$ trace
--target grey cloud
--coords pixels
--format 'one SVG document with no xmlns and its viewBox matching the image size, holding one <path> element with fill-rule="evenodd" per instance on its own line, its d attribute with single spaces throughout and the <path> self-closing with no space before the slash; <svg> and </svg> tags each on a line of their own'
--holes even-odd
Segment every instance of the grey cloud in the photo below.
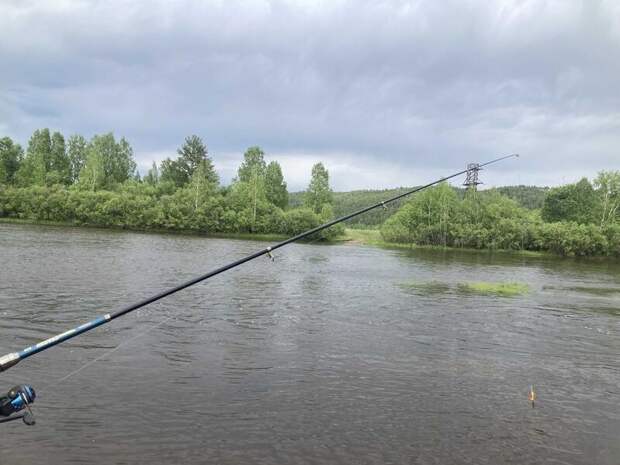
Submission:
<svg viewBox="0 0 620 465">
<path fill-rule="evenodd" d="M 35 127 L 50 126 L 68 133 L 91 133 L 112 130 L 129 138 L 142 165 L 154 154 L 171 153 L 190 132 L 203 135 L 217 163 L 218 153 L 241 153 L 246 146 L 260 144 L 274 157 L 298 153 L 340 167 L 343 163 L 384 174 L 383 186 L 401 183 L 396 173 L 428 173 L 460 167 L 466 162 L 518 151 L 525 156 L 521 164 L 496 172 L 498 177 L 518 169 L 521 182 L 559 183 L 579 172 L 590 176 L 602 168 L 619 168 L 620 93 L 616 89 L 620 74 L 620 10 L 613 1 L 391 1 L 294 2 L 290 1 L 220 2 L 183 1 L 177 2 L 67 1 L 52 2 L 9 2 L 1 5 L 0 26 L 6 37 L 0 44 L 0 129 L 24 142 Z M 361 187 L 350 180 L 333 178 L 336 186 Z"/>
</svg>

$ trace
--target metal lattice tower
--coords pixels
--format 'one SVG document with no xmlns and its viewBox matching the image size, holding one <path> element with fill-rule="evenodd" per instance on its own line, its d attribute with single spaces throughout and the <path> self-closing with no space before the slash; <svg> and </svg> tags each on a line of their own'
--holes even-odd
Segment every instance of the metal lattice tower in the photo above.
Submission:
<svg viewBox="0 0 620 465">
<path fill-rule="evenodd" d="M 467 170 L 466 179 L 463 185 L 467 187 L 468 190 L 476 191 L 478 185 L 483 183 L 479 179 L 478 174 L 481 169 L 480 164 L 476 163 L 468 163 Z"/>
</svg>

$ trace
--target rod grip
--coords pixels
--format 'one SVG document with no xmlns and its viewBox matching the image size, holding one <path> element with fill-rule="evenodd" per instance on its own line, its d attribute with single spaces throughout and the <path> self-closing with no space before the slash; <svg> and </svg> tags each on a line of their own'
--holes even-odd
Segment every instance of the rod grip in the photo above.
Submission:
<svg viewBox="0 0 620 465">
<path fill-rule="evenodd" d="M 0 372 L 8 370 L 10 368 L 15 365 L 21 360 L 19 355 L 17 352 L 13 352 L 0 357 Z"/>
</svg>

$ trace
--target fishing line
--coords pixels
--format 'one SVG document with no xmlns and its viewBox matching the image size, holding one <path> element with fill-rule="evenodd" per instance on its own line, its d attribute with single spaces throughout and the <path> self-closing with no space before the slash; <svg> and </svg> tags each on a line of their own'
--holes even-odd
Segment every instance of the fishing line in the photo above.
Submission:
<svg viewBox="0 0 620 465">
<path fill-rule="evenodd" d="M 58 385 L 89 367 L 101 360 L 106 358 L 118 350 L 128 345 L 132 342 L 147 334 L 171 320 L 176 320 L 177 316 L 170 315 L 163 320 L 151 326 L 144 331 L 130 338 L 123 341 L 117 346 L 107 351 L 93 359 L 87 362 L 77 369 L 73 371 L 51 384 L 43 387 L 54 387 Z M 322 239 L 321 237 L 317 237 L 305 243 L 309 245 L 313 244 Z M 274 262 L 276 257 L 271 257 Z"/>
<path fill-rule="evenodd" d="M 161 326 L 168 321 L 175 319 L 175 316 L 169 316 L 161 321 L 151 326 L 144 331 L 130 338 L 123 341 L 117 346 L 107 351 L 81 366 L 81 367 L 73 371 L 61 378 L 55 381 L 51 386 L 56 386 L 77 374 L 120 349 L 126 346 L 132 342 L 146 335 L 155 329 Z"/>
</svg>

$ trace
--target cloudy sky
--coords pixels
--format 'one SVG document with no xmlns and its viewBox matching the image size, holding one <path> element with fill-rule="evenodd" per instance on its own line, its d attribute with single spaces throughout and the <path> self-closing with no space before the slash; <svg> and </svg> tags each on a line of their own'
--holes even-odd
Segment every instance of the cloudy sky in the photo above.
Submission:
<svg viewBox="0 0 620 465">
<path fill-rule="evenodd" d="M 0 0 L 0 136 L 7 135 L 25 144 L 34 129 L 42 127 L 86 136 L 110 131 L 131 141 L 140 170 L 146 171 L 152 162 L 173 155 L 185 136 L 195 133 L 203 138 L 224 182 L 232 178 L 246 147 L 260 144 L 269 158 L 280 161 L 291 190 L 304 188 L 313 162 L 325 162 L 336 190 L 414 185 L 460 169 L 467 163 L 516 152 L 522 156 L 483 173 L 487 185 L 518 184 L 554 185 L 593 175 L 600 169 L 620 169 L 620 3 L 616 0 L 411 1 L 403 0 L 273 0 L 167 1 L 145 0 Z"/>
</svg>

